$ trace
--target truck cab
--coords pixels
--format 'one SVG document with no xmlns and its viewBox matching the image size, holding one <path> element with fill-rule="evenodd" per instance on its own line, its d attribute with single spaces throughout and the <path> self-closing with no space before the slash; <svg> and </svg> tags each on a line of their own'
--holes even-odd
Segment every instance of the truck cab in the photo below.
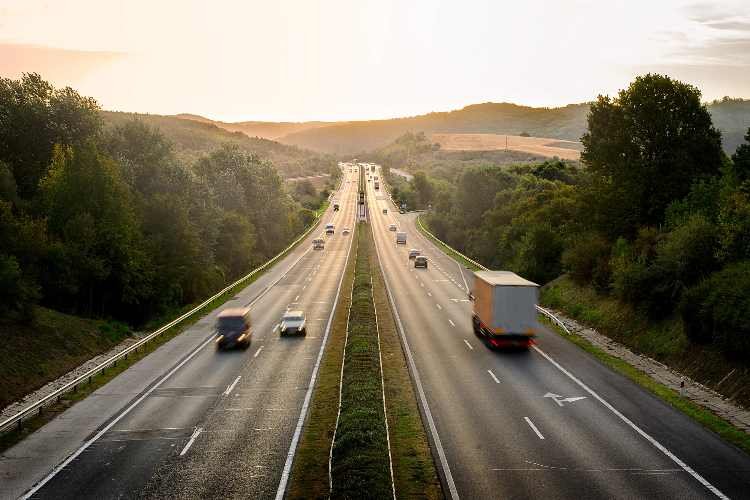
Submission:
<svg viewBox="0 0 750 500">
<path fill-rule="evenodd" d="M 528 349 L 532 344 L 538 328 L 536 304 L 537 306 L 538 285 L 509 271 L 476 271 L 474 275 L 474 287 L 470 296 L 473 302 L 472 321 L 474 332 L 477 336 L 484 339 L 491 349 L 514 348 Z"/>
<path fill-rule="evenodd" d="M 250 344 L 252 334 L 249 308 L 229 308 L 220 312 L 217 318 L 216 327 L 216 337 L 215 341 L 218 349 L 237 347 L 247 348 Z"/>
<path fill-rule="evenodd" d="M 317 238 L 313 240 L 313 249 L 316 250 L 323 250 L 325 245 L 324 240 L 321 238 Z"/>
<path fill-rule="evenodd" d="M 405 232 L 397 232 L 396 235 L 396 244 L 403 244 L 405 245 L 407 241 L 407 233 Z"/>
</svg>

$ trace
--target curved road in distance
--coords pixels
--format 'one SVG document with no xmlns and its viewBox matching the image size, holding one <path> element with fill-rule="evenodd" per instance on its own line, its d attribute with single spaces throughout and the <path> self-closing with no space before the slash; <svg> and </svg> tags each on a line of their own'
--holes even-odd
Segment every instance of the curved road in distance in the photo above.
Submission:
<svg viewBox="0 0 750 500">
<path fill-rule="evenodd" d="M 750 498 L 750 457 L 624 377 L 610 370 L 584 351 L 545 327 L 537 338 L 537 347 L 527 352 L 492 352 L 473 333 L 467 287 L 472 287 L 472 273 L 462 268 L 415 228 L 415 214 L 399 214 L 384 191 L 375 191 L 370 181 L 368 188 L 369 211 L 383 270 L 389 283 L 408 344 L 412 351 L 455 489 L 444 479 L 446 495 L 468 499 L 483 498 L 521 499 L 536 498 L 608 499 L 615 498 Z M 415 269 L 406 252 L 415 246 L 429 257 L 429 269 Z M 391 222 L 408 233 L 407 245 L 395 245 L 395 233 L 387 230 Z M 664 452 L 613 411 L 616 411 L 664 448 Z M 606 403 L 585 390 L 573 377 L 587 386 Z M 684 469 L 668 453 L 685 464 Z"/>
</svg>

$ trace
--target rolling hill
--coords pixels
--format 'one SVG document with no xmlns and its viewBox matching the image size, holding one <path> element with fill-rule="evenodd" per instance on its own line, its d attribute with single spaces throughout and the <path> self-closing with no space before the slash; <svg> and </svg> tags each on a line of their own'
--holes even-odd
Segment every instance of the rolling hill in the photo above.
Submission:
<svg viewBox="0 0 750 500">
<path fill-rule="evenodd" d="M 101 114 L 106 126 L 115 126 L 130 120 L 137 119 L 157 128 L 174 144 L 177 155 L 188 160 L 192 160 L 216 149 L 226 143 L 232 143 L 249 152 L 255 153 L 270 160 L 284 177 L 293 177 L 327 173 L 336 165 L 332 158 L 293 145 L 283 144 L 272 140 L 249 136 L 245 133 L 238 131 L 232 132 L 206 118 L 190 119 L 160 115 L 102 111 Z"/>
</svg>

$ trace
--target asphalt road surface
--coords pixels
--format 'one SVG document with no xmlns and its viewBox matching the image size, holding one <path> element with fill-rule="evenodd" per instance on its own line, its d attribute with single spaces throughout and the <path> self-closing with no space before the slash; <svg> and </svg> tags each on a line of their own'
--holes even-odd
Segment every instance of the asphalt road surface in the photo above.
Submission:
<svg viewBox="0 0 750 500">
<path fill-rule="evenodd" d="M 354 229 L 356 194 L 356 175 L 346 172 L 341 191 L 335 195 L 342 209 L 325 213 L 319 230 L 314 231 L 284 262 L 274 267 L 274 281 L 251 285 L 219 309 L 250 304 L 253 332 L 251 347 L 245 350 L 217 351 L 212 340 L 216 310 L 192 327 L 201 342 L 195 350 L 178 352 L 158 370 L 162 381 L 121 403 L 123 408 L 98 430 L 97 438 L 56 474 L 44 478 L 44 484 L 33 493 L 33 498 L 76 499 L 138 498 L 275 498 L 323 340 L 344 269 L 352 236 L 341 234 L 344 226 Z M 308 322 L 306 337 L 280 337 L 277 325 L 286 309 L 304 309 Z M 336 224 L 336 234 L 327 238 L 325 250 L 311 250 L 311 240 L 320 236 L 327 221 Z M 88 398 L 73 408 L 80 413 L 86 410 Z M 22 450 L 10 451 L 9 456 L 22 456 Z"/>
<path fill-rule="evenodd" d="M 627 379 L 613 372 L 582 350 L 544 327 L 534 347 L 527 352 L 493 352 L 473 333 L 467 289 L 471 287 L 473 277 L 417 231 L 414 214 L 400 215 L 383 191 L 377 191 L 368 183 L 369 211 L 381 261 L 422 386 L 440 446 L 433 446 L 448 497 L 471 499 L 588 498 L 750 498 L 750 458 Z M 429 257 L 429 269 L 415 269 L 406 252 L 415 246 Z M 391 222 L 408 234 L 407 245 L 396 245 Z"/>
</svg>

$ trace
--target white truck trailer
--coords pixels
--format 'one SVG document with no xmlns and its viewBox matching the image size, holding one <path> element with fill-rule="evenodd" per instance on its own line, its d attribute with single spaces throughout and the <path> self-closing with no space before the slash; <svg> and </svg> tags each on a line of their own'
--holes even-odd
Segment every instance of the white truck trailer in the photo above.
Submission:
<svg viewBox="0 0 750 500">
<path fill-rule="evenodd" d="M 521 277 L 510 271 L 476 271 L 474 275 L 474 288 L 472 293 L 473 309 L 472 321 L 475 334 L 485 339 L 491 348 L 530 348 L 538 329 L 537 310 L 538 285 Z"/>
</svg>

